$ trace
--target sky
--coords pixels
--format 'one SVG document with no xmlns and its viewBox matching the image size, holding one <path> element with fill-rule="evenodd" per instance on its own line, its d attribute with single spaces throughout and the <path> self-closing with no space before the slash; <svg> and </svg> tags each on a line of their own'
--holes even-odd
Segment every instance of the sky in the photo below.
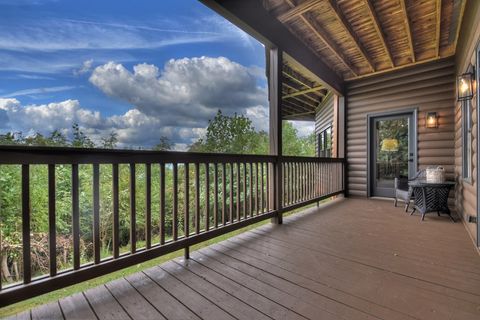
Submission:
<svg viewBox="0 0 480 320">
<path fill-rule="evenodd" d="M 268 107 L 265 71 L 265 54 L 263 45 L 196 0 L 131 0 L 0 0 L 0 133 L 21 132 L 26 136 L 38 132 L 46 135 L 57 129 L 70 137 L 72 124 L 77 123 L 96 143 L 113 132 L 117 132 L 120 148 L 153 147 L 163 135 L 172 141 L 176 150 L 184 150 L 204 134 L 209 121 L 220 108 L 228 116 L 235 113 L 247 115 L 258 130 L 268 131 Z M 312 123 L 295 123 L 301 136 L 313 131 Z"/>
</svg>

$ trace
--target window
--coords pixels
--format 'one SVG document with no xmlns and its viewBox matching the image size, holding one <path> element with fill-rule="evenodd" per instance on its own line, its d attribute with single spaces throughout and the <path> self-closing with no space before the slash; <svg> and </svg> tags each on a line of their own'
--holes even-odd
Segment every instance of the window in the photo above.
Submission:
<svg viewBox="0 0 480 320">
<path fill-rule="evenodd" d="M 471 181 L 472 173 L 472 105 L 471 100 L 467 100 L 462 102 L 462 150 L 462 175 L 465 180 Z"/>
<path fill-rule="evenodd" d="M 318 137 L 318 155 L 321 157 L 331 157 L 332 155 L 332 127 L 330 126 L 321 131 Z"/>
</svg>

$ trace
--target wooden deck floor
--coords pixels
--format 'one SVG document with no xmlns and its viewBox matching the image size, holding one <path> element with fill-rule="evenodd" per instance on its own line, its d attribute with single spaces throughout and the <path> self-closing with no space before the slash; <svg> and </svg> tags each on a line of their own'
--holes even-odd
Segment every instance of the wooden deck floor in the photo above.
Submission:
<svg viewBox="0 0 480 320">
<path fill-rule="evenodd" d="M 31 319 L 91 319 L 311 319 L 480 319 L 480 259 L 461 222 L 453 223 L 446 217 L 429 216 L 421 223 L 419 216 L 410 216 L 386 201 L 374 200 L 349 199 L 338 201 L 321 209 L 313 209 L 286 219 L 282 227 L 270 224 L 193 253 L 188 263 L 179 259 L 26 312 L 17 317 Z"/>
</svg>

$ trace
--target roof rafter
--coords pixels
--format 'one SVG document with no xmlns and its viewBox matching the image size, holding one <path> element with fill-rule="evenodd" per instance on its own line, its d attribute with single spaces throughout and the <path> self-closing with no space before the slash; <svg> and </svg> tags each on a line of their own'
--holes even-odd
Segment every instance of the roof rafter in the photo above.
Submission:
<svg viewBox="0 0 480 320">
<path fill-rule="evenodd" d="M 328 32 L 318 23 L 310 15 L 307 11 L 302 11 L 302 12 L 299 16 L 304 24 L 312 31 L 315 36 L 319 38 L 336 57 L 343 64 L 356 76 L 359 74 L 355 66 L 353 66 L 347 58 L 342 54 L 340 49 L 335 43 L 328 35 Z M 293 9 L 296 8 L 294 4 L 291 0 L 286 0 L 286 3 L 292 7 Z M 308 1 L 304 3 L 311 2 L 315 2 L 313 1 Z M 312 7 L 309 7 L 309 11 Z"/>
<path fill-rule="evenodd" d="M 362 56 L 367 62 L 372 72 L 375 72 L 375 65 L 371 58 L 356 34 L 340 8 L 336 0 L 329 0 L 328 2 L 333 12 L 337 18 L 344 27 Z"/>
<path fill-rule="evenodd" d="M 318 91 L 324 88 L 323 86 L 319 86 L 315 87 L 307 89 L 294 92 L 286 95 L 281 98 L 285 98 L 294 97 L 300 95 L 305 95 L 305 94 Z"/>
<path fill-rule="evenodd" d="M 411 23 L 409 18 L 408 15 L 407 7 L 405 1 L 407 0 L 400 0 L 400 3 L 402 11 L 404 17 L 404 21 L 406 30 L 406 34 L 411 52 L 411 54 L 412 62 L 416 62 L 415 50 L 414 47 L 412 34 L 411 29 Z"/>
<path fill-rule="evenodd" d="M 435 46 L 435 51 L 436 49 L 435 57 L 439 57 L 440 47 L 441 27 L 441 13 L 442 9 L 441 0 L 436 0 L 436 27 Z"/>
<path fill-rule="evenodd" d="M 277 19 L 283 23 L 284 23 L 295 18 L 312 9 L 316 6 L 320 4 L 323 0 L 308 0 L 296 6 L 289 2 L 290 5 L 293 6 L 291 9 L 284 13 L 278 16 Z"/>
<path fill-rule="evenodd" d="M 365 0 L 366 4 L 367 4 L 367 8 L 373 22 L 375 30 L 379 37 L 386 52 L 389 59 L 389 61 L 392 67 L 396 67 L 395 66 L 394 60 L 390 48 L 386 41 L 386 36 L 381 26 L 378 16 L 372 3 L 371 0 Z M 332 1 L 334 0 L 329 0 Z"/>
</svg>

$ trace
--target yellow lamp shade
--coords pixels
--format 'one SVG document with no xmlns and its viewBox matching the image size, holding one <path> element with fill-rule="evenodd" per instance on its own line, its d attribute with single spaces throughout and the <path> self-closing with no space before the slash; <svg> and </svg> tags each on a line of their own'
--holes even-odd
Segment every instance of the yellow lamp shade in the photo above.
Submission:
<svg viewBox="0 0 480 320">
<path fill-rule="evenodd" d="M 398 151 L 399 147 L 399 143 L 397 139 L 384 139 L 381 144 L 381 151 L 393 152 Z"/>
</svg>

